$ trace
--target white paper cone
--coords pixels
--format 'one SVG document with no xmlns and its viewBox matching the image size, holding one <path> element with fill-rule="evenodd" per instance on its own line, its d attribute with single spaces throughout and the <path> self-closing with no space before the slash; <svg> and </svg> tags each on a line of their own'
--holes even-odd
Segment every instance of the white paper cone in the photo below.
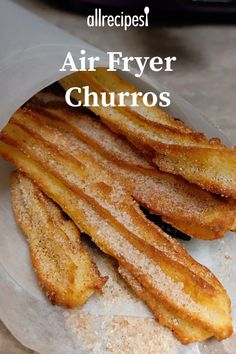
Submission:
<svg viewBox="0 0 236 354">
<path fill-rule="evenodd" d="M 0 90 L 1 110 L 0 115 L 1 125 L 5 123 L 13 112 L 30 97 L 44 87 L 54 82 L 66 74 L 59 71 L 65 59 L 67 52 L 71 51 L 79 55 L 81 49 L 85 49 L 88 56 L 97 55 L 101 58 L 101 66 L 106 66 L 106 57 L 103 52 L 78 39 L 54 26 L 34 15 L 8 0 L 1 0 L 0 5 L 0 44 L 1 48 L 0 55 Z"/>
<path fill-rule="evenodd" d="M 79 334 L 73 333 L 66 319 L 73 313 L 51 306 L 42 293 L 36 281 L 30 264 L 27 245 L 24 237 L 16 225 L 12 214 L 9 187 L 9 175 L 12 168 L 9 164 L 1 160 L 0 165 L 1 176 L 0 185 L 0 226 L 1 230 L 0 247 L 0 317 L 13 334 L 25 345 L 38 352 L 48 354 L 57 354 L 92 353 L 91 348 L 85 345 Z M 107 57 L 105 53 L 57 28 L 7 0 L 1 0 L 0 7 L 0 129 L 6 124 L 12 114 L 28 99 L 43 88 L 63 77 L 66 73 L 58 71 L 65 59 L 67 52 L 71 51 L 75 58 L 80 56 L 80 50 L 85 49 L 88 56 L 99 56 L 101 60 L 98 66 L 107 66 Z M 236 269 L 232 268 L 236 261 L 235 251 L 236 243 L 234 235 L 228 234 L 223 241 L 210 242 L 193 240 L 185 245 L 193 256 L 200 262 L 210 267 L 224 284 L 232 300 L 233 311 L 236 317 Z M 103 299 L 98 296 L 92 297 L 86 305 L 75 313 L 88 313 L 93 315 L 96 323 L 96 333 L 99 339 L 93 353 L 105 353 L 105 344 L 103 340 L 103 319 L 118 315 L 153 317 L 140 301 L 135 301 L 134 297 L 128 295 L 125 299 L 118 297 L 116 301 L 109 306 L 103 303 Z M 192 106 L 176 95 L 171 92 L 172 105 L 169 110 L 172 114 L 211 136 L 219 136 L 224 142 L 228 143 L 222 134 L 209 124 Z M 144 76 L 140 79 L 134 78 L 130 73 L 125 76 L 141 90 L 146 91 L 167 91 L 161 84 L 154 83 Z M 197 353 L 204 352 L 204 348 L 197 344 L 185 347 L 175 341 L 173 353 Z M 116 277 L 105 263 L 97 255 L 98 263 L 108 271 L 111 277 Z M 225 253 L 230 260 L 230 264 L 225 261 Z"/>
</svg>

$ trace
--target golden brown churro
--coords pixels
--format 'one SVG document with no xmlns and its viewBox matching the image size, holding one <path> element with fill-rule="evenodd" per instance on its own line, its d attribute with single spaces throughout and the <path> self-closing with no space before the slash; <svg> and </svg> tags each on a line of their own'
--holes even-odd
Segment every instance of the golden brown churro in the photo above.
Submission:
<svg viewBox="0 0 236 354">
<path fill-rule="evenodd" d="M 139 101 L 139 107 L 103 107 L 102 105 L 89 107 L 92 111 L 100 117 L 104 123 L 117 132 L 122 134 L 143 151 L 149 153 L 152 158 L 154 163 L 163 171 L 175 174 L 180 175 L 189 181 L 197 184 L 203 188 L 215 193 L 229 197 L 236 198 L 236 149 L 227 147 L 221 143 L 219 139 L 208 139 L 201 133 L 199 133 L 179 122 L 156 107 L 147 108 Z M 134 87 L 121 78 L 114 72 L 107 72 L 105 68 L 100 68 L 93 72 L 78 72 L 60 80 L 61 85 L 66 89 L 79 86 L 89 85 L 90 89 L 96 93 L 114 91 L 117 93 L 125 91 L 132 92 L 137 91 Z M 71 96 L 76 100 L 84 101 L 83 92 L 80 95 L 77 90 L 73 90 Z M 98 102 L 101 102 L 98 94 Z"/>
<path fill-rule="evenodd" d="M 20 172 L 15 172 L 12 176 L 11 183 L 12 199 L 12 203 L 15 216 L 17 222 L 26 236 L 29 243 L 30 254 L 33 266 L 41 286 L 51 302 L 54 304 L 72 308 L 85 303 L 92 294 L 96 291 L 101 291 L 106 279 L 101 277 L 96 266 L 87 250 L 81 243 L 79 230 L 71 220 L 66 220 L 58 206 L 44 194 L 40 190 L 30 179 Z"/>
<path fill-rule="evenodd" d="M 50 135 L 46 127 L 39 130 L 31 124 L 31 112 L 24 110 L 18 110 L 1 134 L 0 145 L 0 154 L 5 158 L 15 163 L 18 168 L 23 171 L 36 182 L 43 192 L 53 199 L 72 219 L 79 228 L 89 234 L 94 242 L 106 253 L 116 258 L 120 266 L 126 269 L 133 278 L 137 280 L 149 295 L 151 299 L 162 304 L 168 313 L 164 315 L 165 311 L 162 311 L 162 316 L 166 316 L 165 325 L 172 329 L 178 337 L 184 344 L 214 336 L 219 340 L 226 338 L 232 334 L 232 322 L 230 314 L 230 301 L 224 288 L 212 273 L 193 259 L 177 241 L 166 234 L 156 226 L 145 218 L 139 207 L 118 177 L 114 179 L 113 175 L 101 168 L 100 164 L 91 156 L 81 149 L 77 151 L 77 158 L 73 157 L 63 146 L 59 147 Z M 169 313 L 179 321 L 179 327 L 189 322 L 189 330 L 193 325 L 193 331 L 185 336 L 176 331 L 176 322 L 170 321 Z M 26 115 L 28 122 L 24 119 Z M 158 318 L 157 309 L 155 313 Z"/>
</svg>

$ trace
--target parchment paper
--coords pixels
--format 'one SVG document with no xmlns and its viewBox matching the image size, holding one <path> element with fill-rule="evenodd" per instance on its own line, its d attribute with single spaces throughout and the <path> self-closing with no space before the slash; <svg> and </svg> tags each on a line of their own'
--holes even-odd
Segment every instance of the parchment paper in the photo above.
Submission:
<svg viewBox="0 0 236 354">
<path fill-rule="evenodd" d="M 94 249 L 92 251 L 102 273 L 110 276 L 103 298 L 95 294 L 82 308 L 68 311 L 50 305 L 38 286 L 30 264 L 27 245 L 24 237 L 16 225 L 12 213 L 9 188 L 9 175 L 13 167 L 7 162 L 0 160 L 0 226 L 1 230 L 0 245 L 0 316 L 13 335 L 27 347 L 44 354 L 104 353 L 109 352 L 107 342 L 111 340 L 110 321 L 124 315 L 128 319 L 139 318 L 141 332 L 144 318 L 152 319 L 152 315 L 143 303 L 136 299 L 129 291 L 114 271 L 111 262 Z M 59 70 L 68 51 L 79 56 L 80 50 L 85 49 L 88 55 L 98 55 L 101 59 L 100 66 L 107 66 L 107 57 L 103 52 L 66 33 L 7 0 L 0 1 L 0 129 L 4 126 L 12 114 L 28 99 L 40 90 L 64 76 Z M 235 235 L 230 233 L 222 240 L 212 242 L 193 240 L 183 243 L 194 258 L 211 269 L 224 284 L 232 300 L 233 316 L 236 317 L 236 270 L 234 266 L 236 259 L 235 251 L 236 243 Z M 235 341 L 234 337 L 219 344 L 214 339 L 201 344 L 183 346 L 174 339 L 170 331 L 160 328 L 157 323 L 156 336 L 160 336 L 160 345 L 156 352 L 173 353 L 234 353 Z M 169 110 L 175 117 L 179 117 L 189 124 L 211 136 L 219 136 L 225 143 L 230 144 L 220 132 L 206 121 L 194 107 L 170 91 L 172 103 Z M 143 75 L 141 80 L 129 74 L 122 74 L 142 91 L 167 91 L 163 84 L 152 81 Z M 170 344 L 165 347 L 164 340 Z M 145 347 L 140 347 L 140 354 Z M 80 326 L 85 318 L 84 326 Z"/>
</svg>

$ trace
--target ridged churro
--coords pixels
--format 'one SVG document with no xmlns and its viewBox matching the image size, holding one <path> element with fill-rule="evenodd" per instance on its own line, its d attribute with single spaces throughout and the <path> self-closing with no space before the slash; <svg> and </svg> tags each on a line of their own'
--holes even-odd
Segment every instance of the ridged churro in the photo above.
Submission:
<svg viewBox="0 0 236 354">
<path fill-rule="evenodd" d="M 148 108 L 140 102 L 138 107 L 103 107 L 100 103 L 98 95 L 98 106 L 94 106 L 90 105 L 89 109 L 99 116 L 105 124 L 106 124 L 113 130 L 124 135 L 141 150 L 149 154 L 155 164 L 162 170 L 173 174 L 180 175 L 190 182 L 197 184 L 203 188 L 212 192 L 229 197 L 236 198 L 236 150 L 222 144 L 218 138 L 212 139 L 208 139 L 201 133 L 197 132 L 176 120 L 163 112 L 157 107 Z M 105 68 L 99 68 L 94 72 L 79 72 L 71 75 L 60 80 L 61 85 L 66 89 L 73 87 L 81 87 L 85 85 L 89 85 L 90 89 L 97 93 L 113 91 L 117 93 L 125 91 L 130 92 L 137 91 L 134 87 L 121 78 L 116 72 L 107 72 Z M 76 90 L 73 90 L 70 95 L 76 100 L 84 101 L 83 90 L 81 94 Z M 126 103 L 129 103 L 128 97 Z"/>
<path fill-rule="evenodd" d="M 85 303 L 92 294 L 96 291 L 101 291 L 106 279 L 101 277 L 97 268 L 88 251 L 81 243 L 79 230 L 71 220 L 66 220 L 59 207 L 43 193 L 40 190 L 30 179 L 20 172 L 16 172 L 12 174 L 11 182 L 12 204 L 16 220 L 19 225 L 26 236 L 29 244 L 30 253 L 33 266 L 40 284 L 52 304 L 60 305 L 71 308 Z"/>
</svg>

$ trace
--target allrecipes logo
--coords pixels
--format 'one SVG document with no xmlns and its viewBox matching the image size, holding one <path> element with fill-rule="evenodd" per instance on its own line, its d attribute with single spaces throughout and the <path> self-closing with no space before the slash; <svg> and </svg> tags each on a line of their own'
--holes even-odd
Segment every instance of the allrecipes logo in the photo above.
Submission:
<svg viewBox="0 0 236 354">
<path fill-rule="evenodd" d="M 122 12 L 118 15 L 104 15 L 102 14 L 102 10 L 96 8 L 94 14 L 87 17 L 87 25 L 90 27 L 105 27 L 106 25 L 110 27 L 121 27 L 126 31 L 129 27 L 133 26 L 134 27 L 148 27 L 148 21 L 149 7 L 146 6 L 144 9 L 144 14 L 140 15 L 127 15 Z"/>
</svg>

